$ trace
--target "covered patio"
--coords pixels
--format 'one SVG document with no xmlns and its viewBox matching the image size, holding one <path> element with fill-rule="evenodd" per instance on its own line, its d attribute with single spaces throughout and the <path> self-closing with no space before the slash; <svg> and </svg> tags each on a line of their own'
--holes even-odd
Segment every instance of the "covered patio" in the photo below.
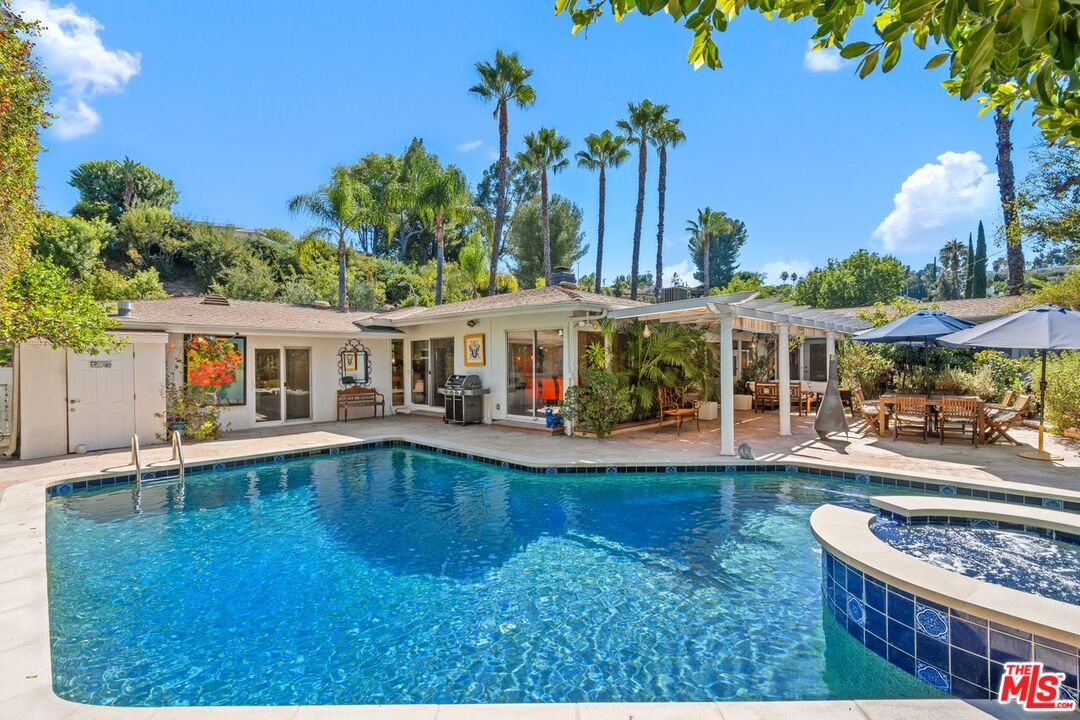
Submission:
<svg viewBox="0 0 1080 720">
<path fill-rule="evenodd" d="M 649 306 L 630 307 L 607 312 L 607 318 L 616 322 L 676 323 L 706 328 L 709 340 L 717 343 L 720 363 L 719 380 L 719 446 L 721 455 L 734 455 L 736 451 L 736 430 L 735 389 L 736 375 L 750 362 L 759 357 L 759 339 L 766 336 L 775 347 L 773 375 L 778 386 L 777 433 L 783 437 L 792 436 L 793 400 L 791 394 L 792 382 L 802 382 L 801 387 L 823 392 L 830 363 L 836 357 L 836 341 L 866 327 L 862 321 L 830 311 L 759 297 L 753 292 L 711 296 Z M 822 341 L 816 358 L 808 357 L 812 340 Z"/>
</svg>

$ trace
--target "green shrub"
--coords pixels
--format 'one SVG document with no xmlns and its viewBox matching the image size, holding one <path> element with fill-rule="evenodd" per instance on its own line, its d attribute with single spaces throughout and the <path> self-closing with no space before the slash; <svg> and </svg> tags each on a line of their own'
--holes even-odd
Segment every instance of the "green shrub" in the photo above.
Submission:
<svg viewBox="0 0 1080 720">
<path fill-rule="evenodd" d="M 568 388 L 560 408 L 561 415 L 580 429 L 593 433 L 602 438 L 610 435 L 615 426 L 632 411 L 629 390 L 622 385 L 615 374 L 605 369 L 589 368 L 582 373 L 582 384 Z"/>
<path fill-rule="evenodd" d="M 975 366 L 981 370 L 985 369 L 990 376 L 991 392 L 985 399 L 999 402 L 1008 390 L 1017 390 L 1021 389 L 1020 376 L 1020 369 L 1018 363 L 1004 353 L 994 350 L 983 350 L 975 353 Z"/>
<path fill-rule="evenodd" d="M 1055 433 L 1061 434 L 1065 428 L 1080 427 L 1080 355 L 1080 351 L 1067 351 L 1048 357 L 1047 369 L 1046 417 Z"/>
<path fill-rule="evenodd" d="M 865 397 L 877 397 L 884 381 L 894 369 L 894 363 L 879 352 L 878 347 L 866 343 L 847 342 L 838 344 L 838 376 L 840 384 L 851 389 L 860 388 Z"/>
<path fill-rule="evenodd" d="M 150 268 L 135 273 L 131 276 L 126 276 L 119 272 L 102 267 L 98 267 L 88 281 L 93 297 L 98 300 L 118 300 L 161 299 L 169 297 L 160 280 L 156 269 Z"/>
</svg>

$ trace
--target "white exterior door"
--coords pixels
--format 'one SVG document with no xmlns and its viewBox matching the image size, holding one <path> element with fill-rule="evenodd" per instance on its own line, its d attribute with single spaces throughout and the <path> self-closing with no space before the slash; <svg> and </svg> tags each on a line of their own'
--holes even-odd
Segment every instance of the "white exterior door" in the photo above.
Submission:
<svg viewBox="0 0 1080 720">
<path fill-rule="evenodd" d="M 69 351 L 67 365 L 68 405 L 68 438 L 69 452 L 75 452 L 80 445 L 85 445 L 88 451 L 123 447 L 129 444 L 134 429 L 135 407 L 133 355 L 133 346 L 129 343 L 122 349 L 112 354 L 84 355 Z"/>
</svg>

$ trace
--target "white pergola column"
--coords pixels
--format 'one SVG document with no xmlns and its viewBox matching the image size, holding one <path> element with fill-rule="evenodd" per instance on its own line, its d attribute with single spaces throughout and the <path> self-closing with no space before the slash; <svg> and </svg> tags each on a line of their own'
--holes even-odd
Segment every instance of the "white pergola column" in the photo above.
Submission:
<svg viewBox="0 0 1080 720">
<path fill-rule="evenodd" d="M 733 327 L 732 316 L 721 316 L 719 320 L 720 340 L 720 442 L 721 446 L 720 451 L 722 455 L 735 455 L 734 428 L 735 423 L 734 404 Z"/>
<path fill-rule="evenodd" d="M 836 352 L 836 332 L 831 330 L 826 332 L 826 372 L 828 373 L 831 366 L 831 362 L 835 356 Z"/>
<path fill-rule="evenodd" d="M 563 380 L 564 394 L 566 389 L 577 385 L 578 379 L 577 363 L 578 341 L 577 320 L 571 319 L 564 328 L 563 339 Z M 570 422 L 564 420 L 564 433 L 568 436 L 572 436 L 572 427 Z"/>
<path fill-rule="evenodd" d="M 789 352 L 789 340 L 790 326 L 786 323 L 777 323 L 776 328 L 778 337 L 776 354 L 779 389 L 779 435 L 784 436 L 791 436 L 791 431 L 790 363 Z"/>
</svg>

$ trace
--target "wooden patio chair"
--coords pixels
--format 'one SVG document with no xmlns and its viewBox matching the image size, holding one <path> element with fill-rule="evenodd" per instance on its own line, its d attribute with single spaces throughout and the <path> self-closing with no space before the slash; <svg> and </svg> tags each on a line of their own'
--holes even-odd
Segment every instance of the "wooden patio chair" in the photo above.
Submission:
<svg viewBox="0 0 1080 720">
<path fill-rule="evenodd" d="M 1016 399 L 1015 405 L 1004 408 L 990 408 L 983 418 L 986 426 L 984 444 L 990 444 L 1002 439 L 1007 441 L 1014 445 L 1021 445 L 1008 433 L 1012 429 L 1021 425 L 1024 421 L 1030 400 L 1030 395 L 1020 394 Z"/>
<path fill-rule="evenodd" d="M 880 409 L 880 404 L 876 402 L 869 402 L 865 400 L 861 387 L 856 387 L 852 392 L 852 415 L 856 418 L 862 418 L 875 433 L 878 433 L 878 428 Z"/>
<path fill-rule="evenodd" d="M 982 410 L 979 399 L 974 397 L 943 396 L 938 407 L 938 426 L 940 441 L 944 445 L 946 433 L 952 431 L 959 431 L 959 437 L 966 438 L 970 431 L 971 442 L 974 446 L 978 446 L 978 433 L 980 414 Z"/>
<path fill-rule="evenodd" d="M 691 403 L 686 402 L 680 393 L 673 388 L 658 388 L 658 401 L 660 412 L 658 431 L 662 429 L 665 418 L 675 418 L 677 436 L 681 434 L 681 425 L 687 418 L 693 418 L 697 425 L 697 429 L 700 433 L 700 422 L 699 415 L 700 401 L 695 401 Z"/>
<path fill-rule="evenodd" d="M 804 396 L 804 392 L 800 381 L 791 381 L 789 390 L 791 407 L 797 410 L 800 416 L 807 414 L 806 404 Z"/>
<path fill-rule="evenodd" d="M 984 407 L 990 409 L 1005 409 L 1011 406 L 1014 397 L 1016 393 L 1012 390 L 1008 390 L 1004 395 L 1002 399 L 999 403 L 986 403 Z"/>
<path fill-rule="evenodd" d="M 763 412 L 769 409 L 779 409 L 779 385 L 775 382 L 757 382 L 754 387 L 753 404 L 752 405 L 754 412 Z"/>
<path fill-rule="evenodd" d="M 893 439 L 897 440 L 901 433 L 908 433 L 908 431 L 918 431 L 922 436 L 923 442 L 927 442 L 930 416 L 927 406 L 925 397 L 917 395 L 898 395 L 894 398 L 892 415 L 893 427 Z"/>
</svg>

